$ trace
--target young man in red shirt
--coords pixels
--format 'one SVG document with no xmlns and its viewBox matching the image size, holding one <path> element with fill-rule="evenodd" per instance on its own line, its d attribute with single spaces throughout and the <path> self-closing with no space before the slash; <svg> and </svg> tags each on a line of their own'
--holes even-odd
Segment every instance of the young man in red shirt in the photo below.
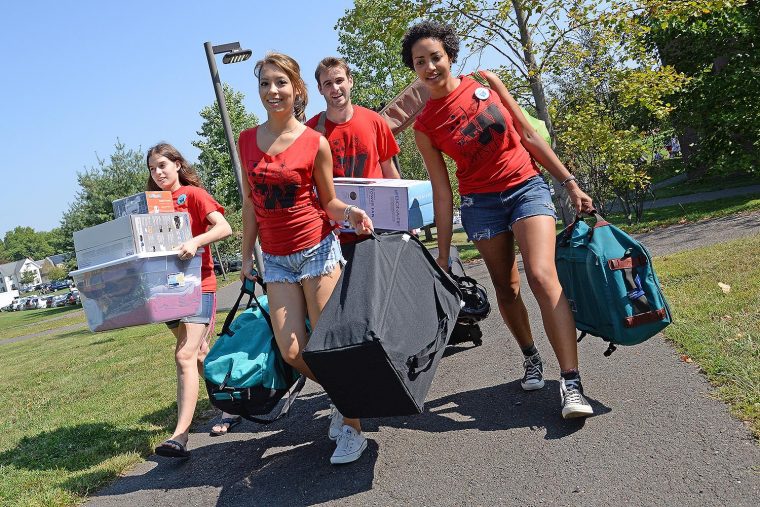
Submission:
<svg viewBox="0 0 760 507">
<path fill-rule="evenodd" d="M 380 115 L 366 108 L 351 103 L 351 93 L 353 82 L 350 69 L 343 59 L 328 56 L 320 62 L 315 72 L 319 92 L 325 99 L 327 108 L 325 112 L 320 113 L 311 118 L 306 125 L 322 133 L 328 140 L 333 157 L 333 176 L 338 177 L 377 178 L 400 178 L 399 173 L 392 159 L 400 150 L 387 123 Z"/>
</svg>

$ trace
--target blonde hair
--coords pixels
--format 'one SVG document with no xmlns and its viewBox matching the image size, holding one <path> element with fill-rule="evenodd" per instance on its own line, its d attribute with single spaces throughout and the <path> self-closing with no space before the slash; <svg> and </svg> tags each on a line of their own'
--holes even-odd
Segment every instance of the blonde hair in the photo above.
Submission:
<svg viewBox="0 0 760 507">
<path fill-rule="evenodd" d="M 305 112 L 308 101 L 308 94 L 305 82 L 301 76 L 299 64 L 291 57 L 282 53 L 270 52 L 266 54 L 265 58 L 257 62 L 254 69 L 254 74 L 260 81 L 260 74 L 264 65 L 272 65 L 278 68 L 286 74 L 292 85 L 294 90 L 294 116 L 301 122 L 305 121 Z"/>
</svg>

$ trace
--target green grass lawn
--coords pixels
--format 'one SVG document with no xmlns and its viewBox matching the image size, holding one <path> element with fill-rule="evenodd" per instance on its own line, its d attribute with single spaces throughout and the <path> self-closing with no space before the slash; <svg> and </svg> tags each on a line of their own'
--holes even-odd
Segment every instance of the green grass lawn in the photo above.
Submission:
<svg viewBox="0 0 760 507">
<path fill-rule="evenodd" d="M 81 502 L 86 496 L 147 456 L 158 443 L 168 437 L 176 420 L 176 381 L 173 354 L 174 338 L 162 323 L 94 334 L 87 330 L 63 331 L 0 346 L 0 407 L 0 477 L 0 505 L 71 505 Z M 211 409 L 203 389 L 196 415 L 209 417 Z M 17 319 L 26 312 L 0 314 L 0 328 L 6 328 L 7 319 Z M 84 315 L 79 312 L 79 323 L 85 323 Z M 219 330 L 224 316 L 220 313 L 218 321 Z"/>
<path fill-rule="evenodd" d="M 46 331 L 57 328 L 77 324 L 84 321 L 81 305 L 68 305 L 63 307 L 6 312 L 2 313 L 2 328 L 0 328 L 0 340 Z"/>
<path fill-rule="evenodd" d="M 738 196 L 730 198 L 645 210 L 640 223 L 627 226 L 625 216 L 621 214 L 611 214 L 606 217 L 610 222 L 629 233 L 647 232 L 653 229 L 671 225 L 680 224 L 721 217 L 760 210 L 760 195 L 752 195 Z"/>
<path fill-rule="evenodd" d="M 684 360 L 693 360 L 717 388 L 718 396 L 727 402 L 733 414 L 749 424 L 755 436 L 760 437 L 760 235 L 748 238 L 655 259 L 655 266 L 674 314 L 674 323 L 663 332 L 684 355 Z M 730 291 L 725 293 L 717 283 L 730 285 Z"/>
<path fill-rule="evenodd" d="M 723 189 L 740 187 L 760 184 L 760 173 L 742 173 L 718 175 L 708 175 L 698 180 L 682 182 L 655 190 L 654 193 L 657 199 L 670 197 L 711 191 Z"/>
</svg>

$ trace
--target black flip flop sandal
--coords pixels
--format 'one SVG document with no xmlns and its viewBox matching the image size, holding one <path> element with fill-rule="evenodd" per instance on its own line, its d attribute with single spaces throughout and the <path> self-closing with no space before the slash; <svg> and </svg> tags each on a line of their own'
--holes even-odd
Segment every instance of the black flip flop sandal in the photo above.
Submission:
<svg viewBox="0 0 760 507">
<path fill-rule="evenodd" d="M 190 458 L 190 453 L 183 444 L 175 440 L 169 439 L 164 442 L 155 448 L 155 452 L 158 456 L 177 458 Z"/>
</svg>

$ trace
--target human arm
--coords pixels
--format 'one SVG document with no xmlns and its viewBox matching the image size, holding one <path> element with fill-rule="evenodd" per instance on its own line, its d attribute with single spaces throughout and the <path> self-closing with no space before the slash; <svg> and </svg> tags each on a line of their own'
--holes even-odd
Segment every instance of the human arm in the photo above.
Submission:
<svg viewBox="0 0 760 507">
<path fill-rule="evenodd" d="M 592 199 L 583 191 L 574 179 L 567 180 L 573 176 L 565 167 L 553 151 L 549 144 L 538 134 L 525 117 L 521 109 L 500 79 L 493 73 L 485 70 L 482 74 L 486 79 L 491 89 L 496 92 L 505 108 L 509 111 L 521 140 L 522 144 L 532 157 L 552 175 L 561 182 L 566 182 L 564 185 L 577 212 L 585 211 L 587 212 L 593 209 Z"/>
<path fill-rule="evenodd" d="M 453 195 L 446 165 L 441 151 L 434 147 L 428 136 L 420 131 L 414 130 L 416 144 L 421 155 L 430 178 L 433 194 L 434 217 L 437 231 L 438 256 L 437 262 L 445 271 L 449 270 L 449 256 L 453 226 Z"/>
<path fill-rule="evenodd" d="M 381 162 L 380 162 L 383 178 L 388 179 L 400 179 L 400 175 L 392 158 Z"/>
<path fill-rule="evenodd" d="M 340 222 L 346 219 L 345 212 L 350 207 L 336 196 L 333 180 L 332 155 L 327 140 L 320 136 L 319 147 L 314 165 L 313 177 L 321 205 L 330 219 Z M 373 224 L 369 216 L 358 207 L 352 206 L 347 217 L 350 225 L 358 235 L 367 234 L 373 230 Z"/>
<path fill-rule="evenodd" d="M 223 239 L 229 236 L 232 232 L 230 225 L 224 217 L 219 211 L 212 211 L 206 215 L 205 219 L 210 224 L 205 232 L 181 244 L 177 249 L 180 258 L 191 258 L 195 255 L 198 248 Z"/>
</svg>

